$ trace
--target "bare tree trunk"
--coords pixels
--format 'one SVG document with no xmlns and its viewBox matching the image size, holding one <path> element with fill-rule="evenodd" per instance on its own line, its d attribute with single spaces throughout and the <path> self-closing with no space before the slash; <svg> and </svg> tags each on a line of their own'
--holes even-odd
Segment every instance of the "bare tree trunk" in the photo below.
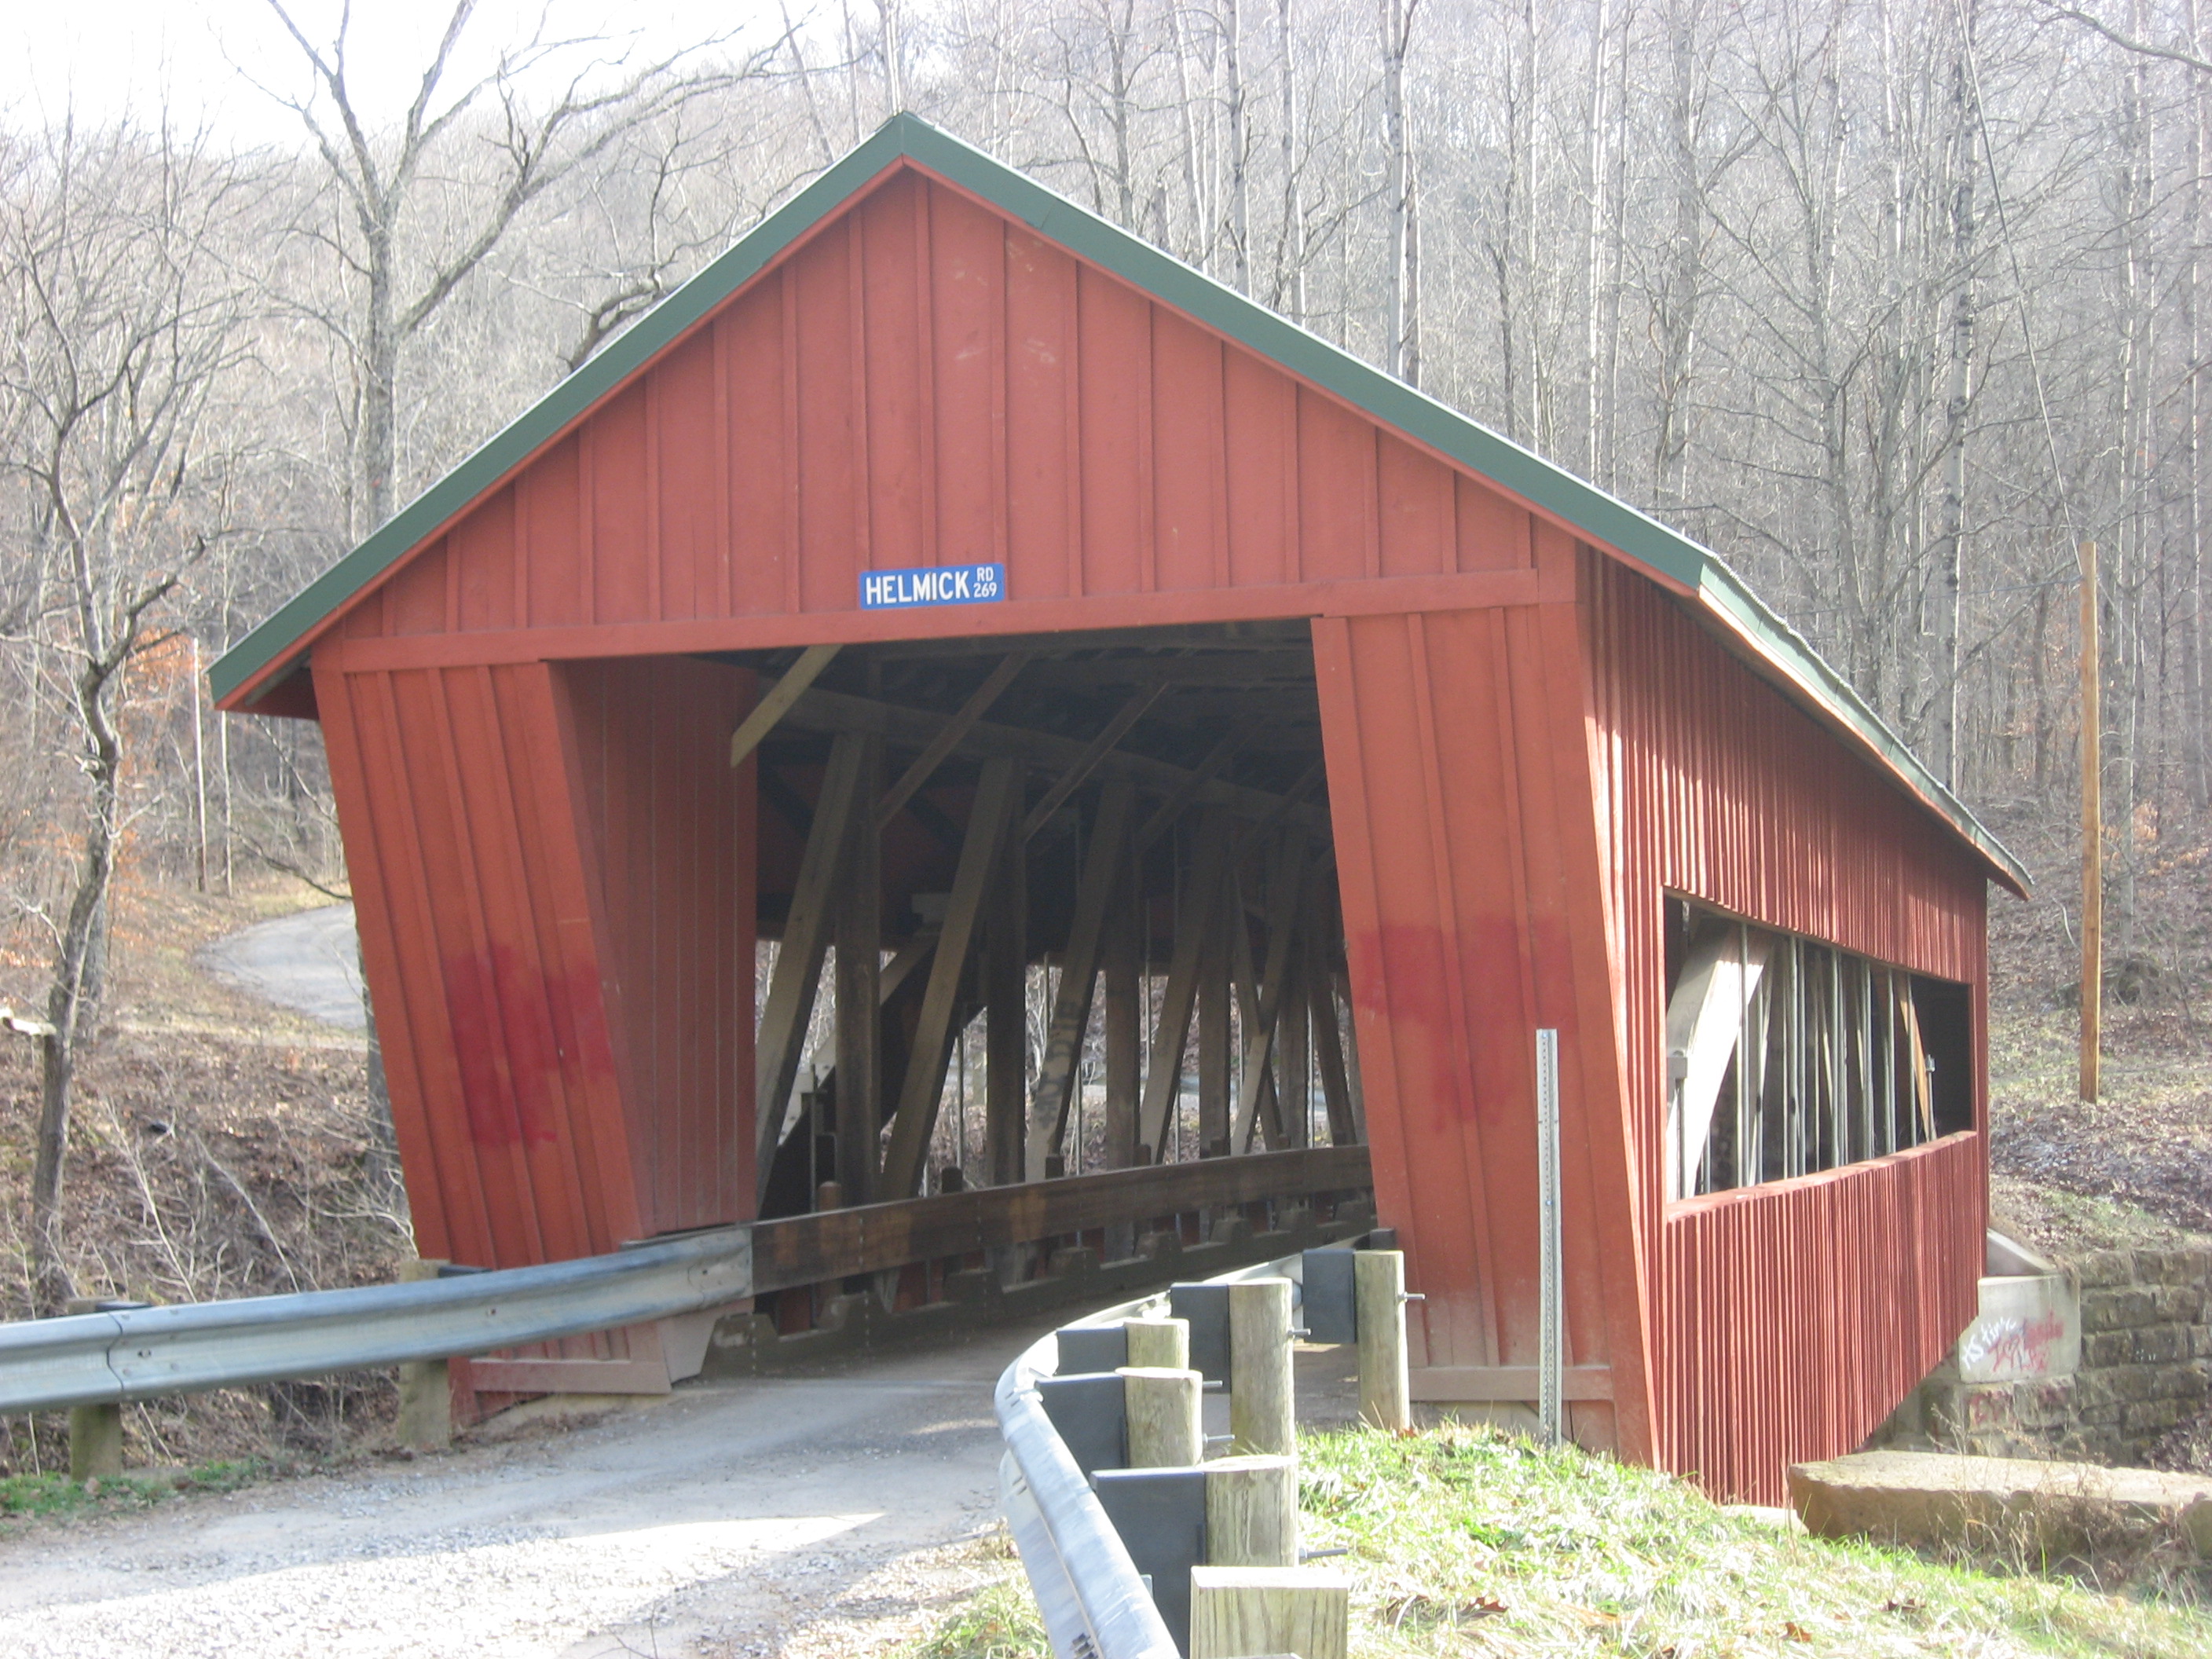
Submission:
<svg viewBox="0 0 2212 1659">
<path fill-rule="evenodd" d="M 1660 354 L 1653 453 L 1653 490 L 1661 505 L 1678 507 L 1685 503 L 1689 426 L 1687 404 L 1702 276 L 1705 208 L 1699 159 L 1697 15 L 1699 0 L 1674 0 L 1668 22 L 1671 78 L 1668 109 L 1673 216 L 1658 325 Z"/>
<path fill-rule="evenodd" d="M 1293 322 L 1304 323 L 1307 309 L 1305 225 L 1296 146 L 1298 108 L 1297 67 L 1294 58 L 1291 0 L 1278 0 L 1283 110 L 1280 148 L 1284 178 L 1284 249 L 1289 275 L 1278 300 Z"/>
<path fill-rule="evenodd" d="M 89 792 L 76 880 L 57 945 L 46 1018 L 50 1030 L 40 1037 L 40 1108 L 30 1194 L 36 1311 L 45 1317 L 61 1313 L 76 1293 L 63 1251 L 60 1212 L 78 1048 L 97 1016 L 100 944 L 113 873 L 119 746 L 113 722 L 112 680 L 120 659 L 110 668 L 102 652 L 85 661 L 76 678 L 74 699 L 88 738 L 82 761 Z"/>
<path fill-rule="evenodd" d="M 1407 300 L 1407 243 L 1410 203 L 1410 149 L 1404 94 L 1405 61 L 1418 0 L 1379 0 L 1386 160 L 1385 209 L 1388 217 L 1387 273 L 1385 284 L 1384 368 L 1394 377 L 1404 378 Z"/>
<path fill-rule="evenodd" d="M 1975 206 L 1979 108 L 1973 89 L 1972 58 L 1978 0 L 1963 0 L 1960 14 L 1962 30 L 1952 78 L 1952 111 L 1954 125 L 1954 163 L 1950 216 L 1953 294 L 1948 386 L 1945 410 L 1946 454 L 1938 538 L 1934 550 L 1936 583 L 1934 713 L 1930 759 L 1935 773 L 1954 790 L 1961 783 L 1959 746 L 1961 581 L 1966 472 L 1966 458 L 1975 327 Z"/>
<path fill-rule="evenodd" d="M 906 107 L 900 9 L 898 0 L 877 0 L 880 33 L 880 47 L 884 64 L 885 82 L 885 117 L 896 114 Z"/>
<path fill-rule="evenodd" d="M 1607 105 L 1604 51 L 1610 24 L 1610 0 L 1599 0 L 1591 28 L 1586 77 L 1582 219 L 1583 249 L 1583 393 L 1581 414 L 1581 462 L 1583 476 L 1595 481 L 1600 477 L 1603 327 L 1604 246 Z"/>
<path fill-rule="evenodd" d="M 1221 21 L 1227 110 L 1229 161 L 1228 202 L 1231 283 L 1239 293 L 1250 294 L 1250 238 L 1249 138 L 1245 91 L 1241 68 L 1241 0 L 1224 0 Z"/>
<path fill-rule="evenodd" d="M 2184 768 L 2188 799 L 2200 812 L 2212 805 L 2212 764 L 2208 764 L 2208 722 L 2212 722 L 2212 702 L 2207 699 L 2204 583 L 2206 522 L 2203 472 L 2204 394 L 2203 373 L 2191 372 L 2186 380 L 2187 425 L 2184 453 L 2187 470 L 2188 557 L 2181 579 L 2184 592 L 2179 617 L 2184 717 Z M 2206 138 L 2208 107 L 2204 76 L 2188 76 L 2189 93 L 2185 204 L 2186 274 L 2182 289 L 2191 366 L 2204 362 L 2206 346 L 2198 286 L 2203 276 L 2203 178 L 2208 161 Z M 2202 21 L 2196 0 L 2190 0 L 2187 15 L 2188 38 L 2192 50 L 2201 52 Z"/>
</svg>

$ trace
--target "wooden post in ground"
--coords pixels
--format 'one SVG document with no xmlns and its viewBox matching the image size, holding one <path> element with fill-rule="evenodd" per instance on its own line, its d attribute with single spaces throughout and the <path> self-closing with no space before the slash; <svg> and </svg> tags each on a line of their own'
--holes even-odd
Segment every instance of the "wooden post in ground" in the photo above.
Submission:
<svg viewBox="0 0 2212 1659">
<path fill-rule="evenodd" d="M 1297 1563 L 1297 1462 L 1294 1457 L 1278 1455 L 1232 1455 L 1206 1463 L 1206 1550 L 1208 1561 L 1218 1565 L 1290 1566 Z"/>
<path fill-rule="evenodd" d="M 1186 1468 L 1201 1462 L 1204 1447 L 1201 1419 L 1202 1375 L 1190 1370 L 1131 1366 L 1119 1370 L 1124 1383 L 1124 1404 L 1128 1468 Z"/>
<path fill-rule="evenodd" d="M 452 1442 L 452 1396 L 449 1361 L 441 1359 L 401 1363 L 398 1367 L 398 1401 L 394 1435 L 401 1445 L 420 1450 L 445 1449 Z M 420 1282 L 437 1279 L 443 1261 L 417 1260 L 401 1263 L 398 1275 L 401 1282 Z"/>
<path fill-rule="evenodd" d="M 2103 908 L 2101 812 L 2101 678 L 2097 546 L 2094 540 L 2081 543 L 2081 723 L 2082 909 L 2081 935 L 2081 969 L 2080 985 L 2080 1098 L 2094 1103 L 2100 1095 Z"/>
<path fill-rule="evenodd" d="M 1297 1659 L 1346 1659 L 1348 1649 L 1349 1580 L 1341 1573 L 1298 1567 L 1253 1568 L 1209 1565 L 1193 1568 L 1188 1659 L 1235 1659 L 1243 1655 L 1296 1655 Z"/>
<path fill-rule="evenodd" d="M 1133 1367 L 1179 1370 L 1188 1368 L 1188 1320 L 1163 1317 L 1153 1319 L 1132 1319 L 1124 1322 L 1128 1363 Z"/>
<path fill-rule="evenodd" d="M 1398 1251 L 1362 1250 L 1354 1252 L 1354 1288 L 1361 1419 L 1371 1425 L 1394 1433 L 1412 1428 L 1405 1310 L 1403 1255 Z"/>
<path fill-rule="evenodd" d="M 119 1475 L 123 1471 L 121 1406 L 114 1401 L 71 1407 L 69 1416 L 70 1477 L 79 1483 Z"/>
<path fill-rule="evenodd" d="M 1294 1455 L 1296 1449 L 1291 1351 L 1291 1285 L 1286 1278 L 1263 1278 L 1231 1283 L 1229 1289 L 1231 1336 L 1231 1428 L 1233 1450 L 1238 1453 Z"/>
</svg>

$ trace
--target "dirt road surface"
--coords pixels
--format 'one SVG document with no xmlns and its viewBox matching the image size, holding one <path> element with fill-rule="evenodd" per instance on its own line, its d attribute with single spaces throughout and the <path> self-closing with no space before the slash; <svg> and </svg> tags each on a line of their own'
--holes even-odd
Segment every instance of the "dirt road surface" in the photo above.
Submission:
<svg viewBox="0 0 2212 1659">
<path fill-rule="evenodd" d="M 367 1029 L 353 906 L 341 902 L 295 912 L 244 928 L 204 947 L 197 959 L 210 973 L 252 995 L 330 1024 L 358 1031 Z"/>
<path fill-rule="evenodd" d="M 1011 1570 L 995 1544 L 999 1438 L 990 1399 L 997 1372 L 1043 1325 L 1000 1328 L 853 1364 L 836 1376 L 690 1387 L 568 1433 L 541 1430 L 413 1462 L 384 1461 L 345 1474 L 273 1483 L 228 1496 L 188 1496 L 132 1516 L 39 1527 L 0 1544 L 0 1654 L 31 1656 L 845 1656 L 873 1653 L 926 1632 L 949 1600 Z"/>
</svg>

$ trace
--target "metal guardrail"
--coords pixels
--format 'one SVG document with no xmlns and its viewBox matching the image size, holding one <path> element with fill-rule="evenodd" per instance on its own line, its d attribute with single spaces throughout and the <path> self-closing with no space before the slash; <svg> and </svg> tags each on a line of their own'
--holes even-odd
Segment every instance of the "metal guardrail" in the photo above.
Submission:
<svg viewBox="0 0 2212 1659">
<path fill-rule="evenodd" d="M 1060 1659 L 1181 1659 L 1179 1649 L 1113 1523 L 1047 1415 L 1036 1385 L 1037 1377 L 1054 1374 L 1058 1365 L 1056 1332 L 1049 1333 L 1016 1358 L 998 1380 L 994 1402 L 1006 1450 L 1001 1467 L 1001 1505 Z M 1128 1316 L 1159 1300 L 1151 1296 L 1090 1316 L 1087 1323 Z"/>
<path fill-rule="evenodd" d="M 1181 1659 L 1181 1651 L 1115 1528 L 1045 1411 L 1036 1382 L 1058 1371 L 1057 1329 L 1026 1348 L 1000 1375 L 994 1403 L 1007 1451 L 1001 1462 L 1001 1505 L 1059 1659 Z M 1302 1254 L 1224 1272 L 1203 1282 L 1221 1285 L 1258 1277 L 1303 1278 Z M 1109 1324 L 1165 1306 L 1166 1293 L 1158 1291 L 1085 1316 L 1084 1326 Z"/>
<path fill-rule="evenodd" d="M 756 1293 L 1163 1213 L 1368 1187 L 1367 1148 L 1316 1148 L 1091 1175 L 771 1220 L 638 1243 L 611 1255 L 441 1279 L 175 1306 L 118 1309 L 0 1326 L 0 1413 L 121 1402 L 424 1360 L 469 1357 L 705 1309 Z"/>
<path fill-rule="evenodd" d="M 733 1226 L 639 1244 L 615 1254 L 439 1279 L 193 1304 L 117 1310 L 0 1325 L 0 1412 L 24 1412 L 131 1401 L 423 1360 L 475 1355 L 710 1308 L 752 1293 L 751 1230 Z"/>
</svg>

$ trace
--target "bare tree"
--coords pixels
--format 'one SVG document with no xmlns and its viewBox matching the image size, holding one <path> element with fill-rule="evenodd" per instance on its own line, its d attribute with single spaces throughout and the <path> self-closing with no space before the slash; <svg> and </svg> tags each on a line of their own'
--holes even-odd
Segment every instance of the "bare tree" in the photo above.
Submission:
<svg viewBox="0 0 2212 1659">
<path fill-rule="evenodd" d="M 1377 0 L 1381 43 L 1386 180 L 1384 198 L 1389 226 L 1385 277 L 1384 367 L 1390 374 L 1406 379 L 1408 325 L 1408 241 L 1412 209 L 1412 138 L 1407 126 L 1405 86 L 1406 63 L 1420 0 Z"/>
<path fill-rule="evenodd" d="M 349 311 L 327 319 L 347 348 L 356 378 L 348 425 L 353 445 L 351 533 L 359 537 L 388 519 L 394 505 L 398 382 L 403 352 L 550 186 L 600 157 L 628 131 L 732 78 L 761 73 L 783 46 L 781 40 L 736 68 L 699 69 L 706 46 L 638 61 L 603 39 L 556 35 L 544 15 L 527 40 L 499 48 L 493 68 L 455 85 L 448 80 L 479 0 L 457 0 L 395 131 L 385 131 L 359 100 L 348 62 L 353 12 L 343 9 L 334 36 L 317 40 L 302 29 L 282 0 L 267 2 L 312 74 L 311 93 L 270 92 L 301 119 L 344 212 L 323 234 L 358 287 Z M 423 209 L 427 165 L 442 144 L 465 137 L 490 167 L 471 206 L 440 225 Z"/>
<path fill-rule="evenodd" d="M 160 618 L 186 573 L 224 527 L 228 467 L 222 437 L 210 429 L 227 380 L 244 369 L 244 290 L 231 255 L 247 184 L 240 168 L 212 155 L 204 141 L 164 129 L 82 134 L 65 121 L 23 149 L 0 198 L 0 267 L 12 346 L 0 360 L 0 387 L 17 415 L 1 465 L 18 493 L 18 526 L 40 574 L 36 617 L 69 720 L 62 732 L 82 783 L 76 810 L 74 870 L 50 923 L 52 963 L 40 1041 L 40 1109 L 30 1192 L 35 1297 L 41 1312 L 58 1312 L 74 1292 L 60 1226 L 76 1061 L 95 1029 L 103 981 L 110 896 L 122 833 L 125 668 L 162 635 Z"/>
</svg>

